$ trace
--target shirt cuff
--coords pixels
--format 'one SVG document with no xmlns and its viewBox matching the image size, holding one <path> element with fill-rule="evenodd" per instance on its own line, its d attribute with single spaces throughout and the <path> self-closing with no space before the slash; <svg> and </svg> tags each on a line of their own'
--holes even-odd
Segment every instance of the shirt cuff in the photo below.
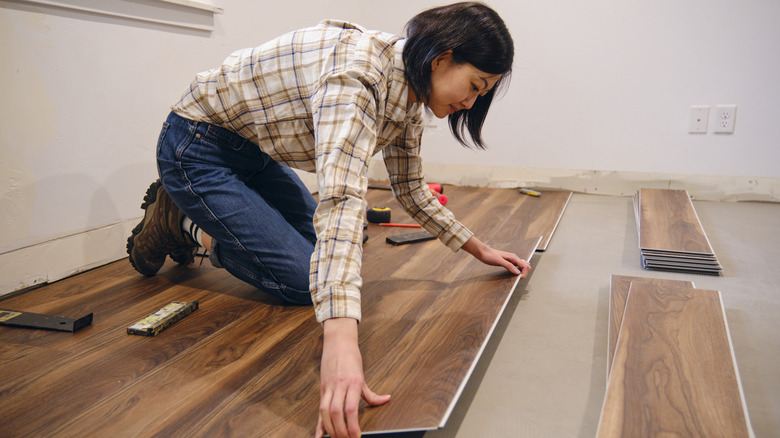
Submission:
<svg viewBox="0 0 780 438">
<path fill-rule="evenodd" d="M 360 290 L 352 290 L 342 286 L 332 286 L 320 289 L 316 296 L 312 294 L 314 304 L 316 320 L 321 323 L 328 319 L 335 318 L 346 317 L 353 318 L 360 322 L 362 316 L 361 309 Z"/>
<path fill-rule="evenodd" d="M 454 221 L 450 227 L 443 233 L 439 236 L 440 241 L 443 243 L 454 252 L 458 252 L 463 245 L 474 235 L 474 233 L 457 221 Z"/>
</svg>

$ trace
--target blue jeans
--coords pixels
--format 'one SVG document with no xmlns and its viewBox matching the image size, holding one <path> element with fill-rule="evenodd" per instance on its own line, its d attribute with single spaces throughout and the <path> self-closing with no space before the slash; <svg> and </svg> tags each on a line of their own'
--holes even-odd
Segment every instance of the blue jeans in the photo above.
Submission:
<svg viewBox="0 0 780 438">
<path fill-rule="evenodd" d="M 171 113 L 162 128 L 157 147 L 158 170 L 163 186 L 176 204 L 196 224 L 213 239 L 211 260 L 215 266 L 223 267 L 236 277 L 291 304 L 312 304 L 309 288 L 309 268 L 316 238 L 313 222 L 313 215 L 317 204 L 298 176 L 288 167 L 275 161 L 255 144 L 226 129 L 206 123 L 192 121 Z"/>
</svg>

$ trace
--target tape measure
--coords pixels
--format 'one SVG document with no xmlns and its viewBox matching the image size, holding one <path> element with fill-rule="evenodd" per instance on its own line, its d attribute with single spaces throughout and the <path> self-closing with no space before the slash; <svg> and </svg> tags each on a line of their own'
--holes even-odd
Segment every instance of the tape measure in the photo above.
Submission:
<svg viewBox="0 0 780 438">
<path fill-rule="evenodd" d="M 387 207 L 377 208 L 379 207 L 375 207 L 367 210 L 366 216 L 368 223 L 386 223 L 391 222 L 391 209 Z"/>
</svg>

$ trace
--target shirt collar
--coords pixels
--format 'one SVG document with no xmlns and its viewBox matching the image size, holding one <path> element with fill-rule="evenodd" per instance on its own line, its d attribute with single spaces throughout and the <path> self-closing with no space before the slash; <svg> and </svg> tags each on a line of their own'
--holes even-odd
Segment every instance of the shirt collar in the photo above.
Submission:
<svg viewBox="0 0 780 438">
<path fill-rule="evenodd" d="M 388 105 L 386 110 L 386 114 L 388 118 L 396 122 L 407 122 L 414 118 L 419 116 L 422 108 L 422 104 L 409 102 L 408 97 L 409 84 L 405 76 L 405 68 L 402 56 L 405 39 L 400 39 L 393 44 L 394 56 L 394 66 L 392 75 L 392 79 L 388 93 Z"/>
</svg>

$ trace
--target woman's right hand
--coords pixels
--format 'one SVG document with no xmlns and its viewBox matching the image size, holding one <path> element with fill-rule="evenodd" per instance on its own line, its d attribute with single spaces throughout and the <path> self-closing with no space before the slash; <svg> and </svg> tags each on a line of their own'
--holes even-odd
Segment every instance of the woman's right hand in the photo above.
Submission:
<svg viewBox="0 0 780 438">
<path fill-rule="evenodd" d="M 358 336 L 357 321 L 352 318 L 334 318 L 323 321 L 324 337 L 320 376 L 320 396 L 319 417 L 315 433 L 316 438 L 321 438 L 325 432 L 334 438 L 350 437 L 359 437 L 361 433 L 358 418 L 358 410 L 360 399 L 364 399 L 369 405 L 376 406 L 386 403 L 390 399 L 390 395 L 378 395 L 369 389 L 364 380 L 362 358 L 358 345 Z"/>
</svg>

